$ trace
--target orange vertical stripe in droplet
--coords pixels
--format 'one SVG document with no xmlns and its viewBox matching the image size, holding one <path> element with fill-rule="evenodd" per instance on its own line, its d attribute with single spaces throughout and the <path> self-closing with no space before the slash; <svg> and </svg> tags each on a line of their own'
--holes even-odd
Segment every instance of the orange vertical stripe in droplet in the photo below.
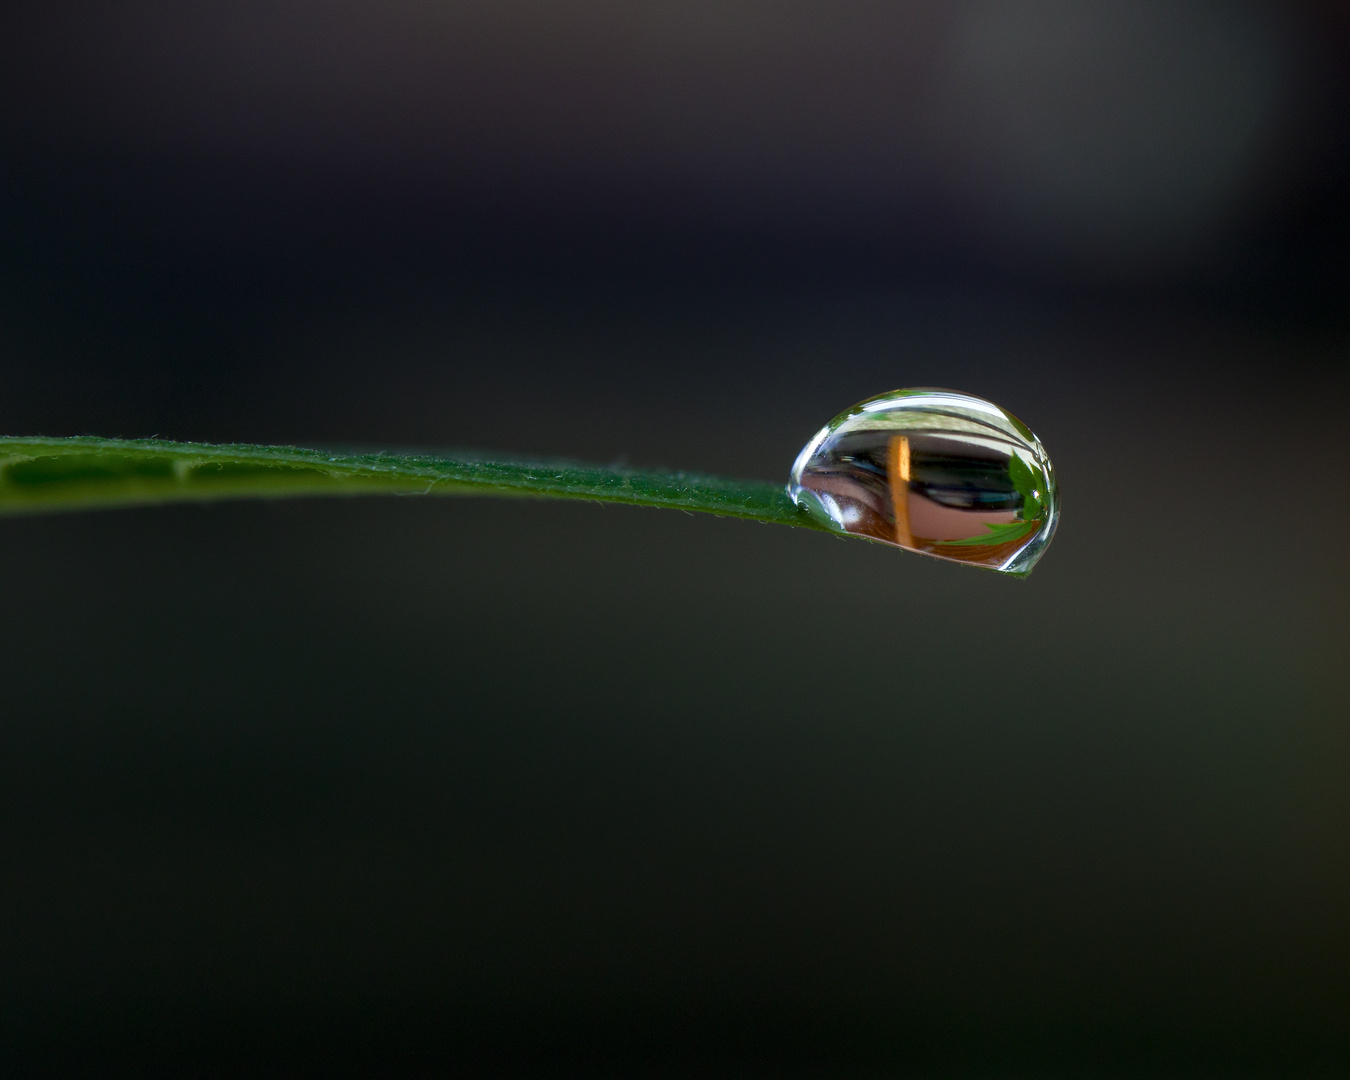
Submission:
<svg viewBox="0 0 1350 1080">
<path fill-rule="evenodd" d="M 891 499 L 895 520 L 895 540 L 897 544 L 912 548 L 914 543 L 910 527 L 909 508 L 909 496 L 911 473 L 910 446 L 907 436 L 894 436 L 889 440 L 888 455 L 888 471 Z"/>
</svg>

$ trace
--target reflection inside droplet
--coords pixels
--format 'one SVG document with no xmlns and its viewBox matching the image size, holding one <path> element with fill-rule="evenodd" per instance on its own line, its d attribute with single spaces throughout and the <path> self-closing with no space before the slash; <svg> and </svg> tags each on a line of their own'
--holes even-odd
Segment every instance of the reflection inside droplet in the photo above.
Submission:
<svg viewBox="0 0 1350 1080">
<path fill-rule="evenodd" d="M 788 491 L 798 506 L 832 529 L 951 560 L 1017 574 L 1027 574 L 1051 541 L 1058 518 L 1057 490 L 1050 460 L 1037 437 L 1015 417 L 988 401 L 948 390 L 906 389 L 868 399 L 838 416 L 807 444 L 794 465 Z"/>
</svg>

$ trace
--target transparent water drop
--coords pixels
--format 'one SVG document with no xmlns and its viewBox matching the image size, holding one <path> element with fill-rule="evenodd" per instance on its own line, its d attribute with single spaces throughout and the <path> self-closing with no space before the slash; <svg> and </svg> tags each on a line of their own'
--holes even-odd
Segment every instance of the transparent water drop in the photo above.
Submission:
<svg viewBox="0 0 1350 1080">
<path fill-rule="evenodd" d="M 1052 465 L 1040 441 L 1019 419 L 989 401 L 946 389 L 914 388 L 894 391 L 864 401 L 841 413 L 805 445 L 793 467 L 788 491 L 795 503 L 828 528 L 937 557 L 1014 574 L 1027 574 L 1051 542 L 1058 519 L 1058 493 Z"/>
</svg>

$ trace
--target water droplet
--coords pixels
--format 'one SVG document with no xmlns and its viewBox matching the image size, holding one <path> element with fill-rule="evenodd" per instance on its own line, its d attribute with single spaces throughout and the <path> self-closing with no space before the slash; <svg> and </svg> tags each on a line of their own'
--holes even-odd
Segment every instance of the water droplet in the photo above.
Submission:
<svg viewBox="0 0 1350 1080">
<path fill-rule="evenodd" d="M 1039 440 L 1020 420 L 989 401 L 949 390 L 919 388 L 894 391 L 864 401 L 840 414 L 807 443 L 794 464 L 788 490 L 795 503 L 831 529 L 942 558 L 1014 574 L 1027 574 L 1049 545 L 1058 520 L 1058 493 L 1051 462 Z"/>
</svg>

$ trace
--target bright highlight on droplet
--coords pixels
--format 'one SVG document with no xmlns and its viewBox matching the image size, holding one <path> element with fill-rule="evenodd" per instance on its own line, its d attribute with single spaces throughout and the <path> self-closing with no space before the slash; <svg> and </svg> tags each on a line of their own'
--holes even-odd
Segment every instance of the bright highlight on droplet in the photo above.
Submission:
<svg viewBox="0 0 1350 1080">
<path fill-rule="evenodd" d="M 793 466 L 788 492 L 795 503 L 831 529 L 942 558 L 1014 574 L 1028 573 L 1051 542 L 1058 519 L 1058 492 L 1051 462 L 1039 440 L 1021 421 L 989 401 L 949 390 L 919 388 L 894 391 L 863 401 L 836 417 L 805 446 Z"/>
</svg>

